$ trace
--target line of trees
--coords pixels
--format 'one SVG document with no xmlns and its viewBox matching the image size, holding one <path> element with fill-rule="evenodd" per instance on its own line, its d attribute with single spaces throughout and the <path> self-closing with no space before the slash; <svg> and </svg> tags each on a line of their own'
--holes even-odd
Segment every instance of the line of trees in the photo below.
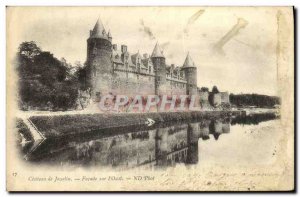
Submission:
<svg viewBox="0 0 300 197">
<path fill-rule="evenodd" d="M 230 103 L 238 107 L 251 107 L 249 106 L 264 108 L 274 108 L 275 106 L 280 104 L 280 98 L 275 96 L 271 96 L 255 94 L 241 94 L 233 95 L 235 94 L 230 94 Z"/>
<path fill-rule="evenodd" d="M 254 114 L 246 116 L 238 116 L 236 117 L 231 120 L 231 125 L 241 124 L 246 125 L 257 125 L 261 122 L 272 120 L 274 120 L 278 118 L 274 113 L 263 113 L 261 114 Z"/>
<path fill-rule="evenodd" d="M 76 108 L 76 102 L 79 84 L 77 69 L 66 63 L 65 59 L 59 60 L 56 58 L 49 52 L 43 51 L 37 46 L 35 42 L 31 41 L 32 42 L 25 42 L 21 43 L 17 54 L 16 69 L 19 75 L 19 105 L 22 110 L 36 109 L 37 110 L 64 110 Z"/>
</svg>

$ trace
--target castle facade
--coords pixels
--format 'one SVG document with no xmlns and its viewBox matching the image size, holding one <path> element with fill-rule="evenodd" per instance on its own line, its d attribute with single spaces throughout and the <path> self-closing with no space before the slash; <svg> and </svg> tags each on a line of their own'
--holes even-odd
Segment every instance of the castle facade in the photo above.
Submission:
<svg viewBox="0 0 300 197">
<path fill-rule="evenodd" d="M 106 31 L 100 19 L 98 19 L 87 40 L 87 58 L 84 70 L 85 76 L 84 85 L 90 89 L 90 93 L 92 101 L 99 101 L 102 95 L 111 94 L 115 95 L 120 94 L 129 96 L 140 95 L 166 95 L 170 96 L 175 95 L 198 95 L 203 104 L 208 102 L 208 92 L 201 92 L 197 85 L 197 68 L 189 53 L 188 53 L 182 66 L 172 64 L 167 66 L 166 59 L 158 43 L 157 42 L 151 54 L 130 53 L 126 45 L 118 46 L 112 42 L 112 36 L 110 31 Z M 223 101 L 228 101 L 224 92 L 222 95 L 219 95 L 216 102 L 222 102 L 222 98 L 224 97 Z"/>
</svg>

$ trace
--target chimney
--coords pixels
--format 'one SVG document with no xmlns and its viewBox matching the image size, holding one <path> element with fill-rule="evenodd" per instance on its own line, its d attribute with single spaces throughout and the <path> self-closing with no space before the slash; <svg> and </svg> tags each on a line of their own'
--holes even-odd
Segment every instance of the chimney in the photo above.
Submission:
<svg viewBox="0 0 300 197">
<path fill-rule="evenodd" d="M 113 44 L 113 50 L 115 50 L 116 52 L 117 48 L 117 44 Z"/>
<path fill-rule="evenodd" d="M 125 45 L 121 45 L 121 52 L 123 53 L 127 52 L 127 46 Z"/>
<path fill-rule="evenodd" d="M 144 59 L 147 59 L 149 57 L 147 53 L 143 54 Z"/>
</svg>

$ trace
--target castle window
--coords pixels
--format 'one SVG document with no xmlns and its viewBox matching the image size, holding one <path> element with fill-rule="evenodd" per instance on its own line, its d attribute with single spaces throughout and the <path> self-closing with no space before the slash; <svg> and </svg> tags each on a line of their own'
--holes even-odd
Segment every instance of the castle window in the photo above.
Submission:
<svg viewBox="0 0 300 197">
<path fill-rule="evenodd" d="M 158 84 L 161 80 L 161 77 L 158 76 L 157 79 Z"/>
<path fill-rule="evenodd" d="M 93 74 L 93 76 L 96 77 L 97 75 L 97 73 L 94 69 Z"/>
<path fill-rule="evenodd" d="M 93 53 L 94 55 L 97 54 L 97 48 L 95 46 L 93 49 Z"/>
</svg>

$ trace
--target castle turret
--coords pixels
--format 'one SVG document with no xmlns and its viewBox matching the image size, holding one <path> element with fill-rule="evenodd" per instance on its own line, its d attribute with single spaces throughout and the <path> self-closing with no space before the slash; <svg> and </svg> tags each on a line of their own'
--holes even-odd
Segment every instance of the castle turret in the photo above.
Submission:
<svg viewBox="0 0 300 197">
<path fill-rule="evenodd" d="M 188 145 L 187 158 L 186 163 L 191 164 L 197 164 L 199 159 L 198 158 L 198 149 L 199 131 L 199 123 L 190 123 L 188 124 L 187 135 L 187 141 Z"/>
<path fill-rule="evenodd" d="M 164 87 L 166 83 L 166 69 L 165 58 L 160 47 L 158 43 L 156 43 L 155 47 L 152 53 L 151 58 L 153 64 L 155 75 L 155 93 L 156 95 L 160 95 L 165 93 Z"/>
<path fill-rule="evenodd" d="M 110 32 L 107 34 L 105 29 L 100 19 L 98 19 L 94 27 L 90 32 L 90 36 L 87 40 L 87 62 L 86 60 L 87 68 L 86 77 L 89 85 L 92 91 L 92 98 L 97 100 L 101 95 L 105 94 L 110 91 L 110 79 L 112 72 L 112 61 L 111 63 L 112 47 L 111 40 L 112 40 Z"/>
<path fill-rule="evenodd" d="M 187 94 L 190 95 L 196 95 L 197 93 L 197 69 L 189 53 L 188 53 L 182 68 L 183 72 L 184 71 L 187 82 Z"/>
</svg>

